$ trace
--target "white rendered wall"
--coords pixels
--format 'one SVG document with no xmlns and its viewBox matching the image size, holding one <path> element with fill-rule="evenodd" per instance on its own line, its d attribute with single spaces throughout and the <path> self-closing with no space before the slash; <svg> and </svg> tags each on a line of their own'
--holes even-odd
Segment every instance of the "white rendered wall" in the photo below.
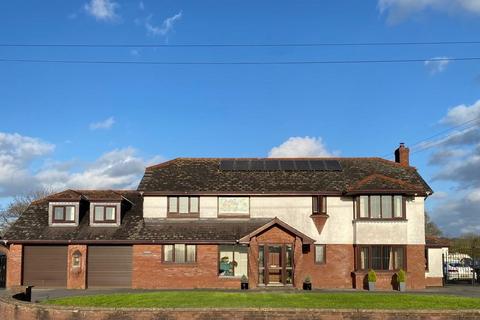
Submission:
<svg viewBox="0 0 480 320">
<path fill-rule="evenodd" d="M 443 277 L 442 262 L 442 257 L 443 249 L 441 248 L 428 248 L 428 270 L 426 273 L 426 277 Z"/>
<path fill-rule="evenodd" d="M 166 218 L 167 214 L 167 196 L 145 196 L 143 203 L 143 216 L 146 218 Z"/>
<path fill-rule="evenodd" d="M 204 197 L 200 197 L 199 204 L 200 202 L 200 218 L 217 218 L 218 206 L 218 198 L 214 196 L 209 197 L 207 196 L 202 196 Z"/>
</svg>

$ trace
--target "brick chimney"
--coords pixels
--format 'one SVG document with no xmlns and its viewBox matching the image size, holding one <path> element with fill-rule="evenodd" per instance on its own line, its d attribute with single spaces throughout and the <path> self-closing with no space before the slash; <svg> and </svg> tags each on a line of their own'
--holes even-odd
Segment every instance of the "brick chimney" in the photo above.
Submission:
<svg viewBox="0 0 480 320">
<path fill-rule="evenodd" d="M 395 161 L 403 166 L 409 166 L 409 148 L 405 147 L 405 145 L 404 143 L 400 143 L 400 147 L 395 150 Z"/>
</svg>

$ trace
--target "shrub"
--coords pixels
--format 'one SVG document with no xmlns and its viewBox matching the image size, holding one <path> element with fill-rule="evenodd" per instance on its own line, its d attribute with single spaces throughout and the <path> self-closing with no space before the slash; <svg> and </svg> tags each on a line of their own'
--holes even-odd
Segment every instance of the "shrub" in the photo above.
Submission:
<svg viewBox="0 0 480 320">
<path fill-rule="evenodd" d="M 311 277 L 308 275 L 307 275 L 304 280 L 304 283 L 308 284 L 311 283 Z"/>
<path fill-rule="evenodd" d="M 241 279 L 241 283 L 248 283 L 248 279 L 246 275 L 242 275 Z"/>
<path fill-rule="evenodd" d="M 374 270 L 370 269 L 368 272 L 368 282 L 376 282 L 377 278 L 376 274 Z"/>
<path fill-rule="evenodd" d="M 400 269 L 397 274 L 397 280 L 399 283 L 406 282 L 406 274 L 404 270 L 402 269 Z"/>
</svg>

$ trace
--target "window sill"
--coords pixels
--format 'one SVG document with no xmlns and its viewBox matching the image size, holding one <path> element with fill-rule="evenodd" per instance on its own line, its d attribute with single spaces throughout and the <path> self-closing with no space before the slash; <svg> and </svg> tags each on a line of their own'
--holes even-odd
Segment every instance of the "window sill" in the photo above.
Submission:
<svg viewBox="0 0 480 320">
<path fill-rule="evenodd" d="M 405 218 L 387 219 L 375 219 L 362 218 L 358 219 L 354 219 L 353 221 L 354 223 L 373 222 L 405 222 L 409 221 Z"/>
<path fill-rule="evenodd" d="M 218 278 L 222 280 L 230 280 L 234 281 L 233 280 L 237 281 L 241 280 L 241 277 L 239 276 L 223 276 L 219 275 Z"/>
<path fill-rule="evenodd" d="M 48 226 L 53 227 L 78 227 L 78 223 L 76 222 L 53 222 Z"/>
<path fill-rule="evenodd" d="M 400 269 L 396 269 L 398 270 L 374 270 L 377 275 L 389 275 L 394 274 L 400 271 Z M 368 274 L 368 270 L 357 270 L 353 272 L 356 274 L 363 275 L 363 274 L 367 275 Z M 404 268 L 403 270 L 408 273 Z"/>
<path fill-rule="evenodd" d="M 189 263 L 183 263 L 167 262 L 163 261 L 162 264 L 165 265 L 179 267 L 196 267 L 198 265 L 197 262 Z"/>
<path fill-rule="evenodd" d="M 196 219 L 200 218 L 200 214 L 196 213 L 167 213 L 167 218 L 182 219 Z"/>
</svg>

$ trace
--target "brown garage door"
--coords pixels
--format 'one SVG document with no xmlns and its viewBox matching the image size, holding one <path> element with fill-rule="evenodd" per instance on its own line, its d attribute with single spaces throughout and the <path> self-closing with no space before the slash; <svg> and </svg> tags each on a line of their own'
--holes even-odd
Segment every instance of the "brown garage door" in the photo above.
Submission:
<svg viewBox="0 0 480 320">
<path fill-rule="evenodd" d="M 87 281 L 88 287 L 116 287 L 131 288 L 132 260 L 132 246 L 88 246 L 88 257 L 87 262 L 88 266 L 87 271 Z"/>
<path fill-rule="evenodd" d="M 25 246 L 23 253 L 23 285 L 31 285 L 39 287 L 66 287 L 67 283 L 67 246 Z"/>
</svg>

